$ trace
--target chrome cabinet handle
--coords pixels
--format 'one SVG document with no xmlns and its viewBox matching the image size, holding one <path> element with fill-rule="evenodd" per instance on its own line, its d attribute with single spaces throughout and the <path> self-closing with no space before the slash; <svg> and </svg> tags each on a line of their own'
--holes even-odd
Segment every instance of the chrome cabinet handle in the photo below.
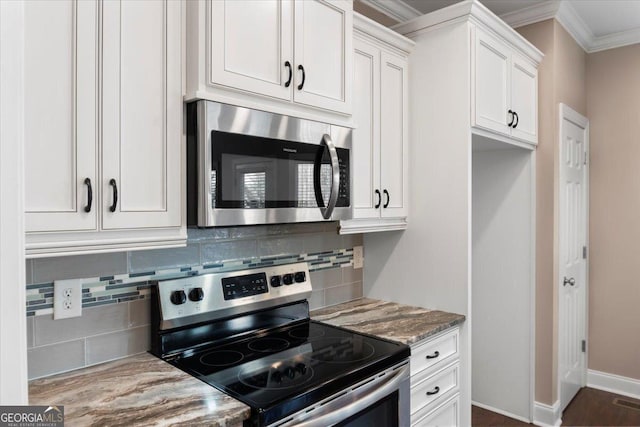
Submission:
<svg viewBox="0 0 640 427">
<path fill-rule="evenodd" d="M 322 138 L 322 145 L 326 146 L 330 156 L 332 173 L 331 174 L 331 185 L 329 199 L 325 208 L 323 197 L 322 199 L 320 169 L 322 157 L 322 151 L 319 152 L 316 159 L 314 175 L 314 183 L 316 200 L 324 219 L 330 219 L 333 211 L 337 203 L 340 180 L 339 160 L 336 148 L 331 138 L 328 134 L 324 134 Z"/>
<path fill-rule="evenodd" d="M 286 61 L 284 65 L 288 68 L 288 72 L 289 72 L 288 78 L 284 85 L 285 87 L 289 87 L 291 83 L 292 79 L 292 72 L 293 74 L 291 63 L 288 61 Z"/>
<path fill-rule="evenodd" d="M 438 357 L 439 357 L 440 354 L 439 351 L 435 351 L 432 355 L 428 355 L 427 354 L 426 359 L 434 359 Z"/>
<path fill-rule="evenodd" d="M 302 80 L 300 84 L 297 87 L 298 90 L 302 90 L 303 87 L 305 83 L 306 77 L 305 70 L 303 66 L 302 65 L 298 65 L 298 70 L 302 71 Z"/>
<path fill-rule="evenodd" d="M 374 208 L 377 209 L 381 206 L 381 194 L 378 188 L 377 190 L 376 188 L 375 193 L 377 195 L 378 199 L 377 203 L 375 204 Z"/>
<path fill-rule="evenodd" d="M 87 194 L 88 198 L 87 205 L 83 208 L 86 213 L 90 212 L 92 207 L 93 195 L 92 186 L 90 178 L 87 178 L 84 180 L 84 184 L 87 185 Z"/>
<path fill-rule="evenodd" d="M 514 113 L 510 108 L 508 111 L 508 115 L 510 115 L 511 119 L 511 121 L 506 125 L 509 127 L 511 127 L 512 126 L 515 119 L 515 117 Z"/>
<path fill-rule="evenodd" d="M 438 386 L 437 385 L 434 389 L 434 390 L 426 392 L 426 395 L 429 396 L 435 395 L 440 392 L 440 387 Z"/>
<path fill-rule="evenodd" d="M 118 191 L 117 184 L 115 179 L 111 179 L 108 184 L 111 185 L 113 189 L 113 204 L 109 207 L 110 212 L 115 212 L 116 210 L 118 199 Z"/>
<path fill-rule="evenodd" d="M 570 278 L 564 277 L 563 286 L 566 286 L 568 283 L 570 286 L 574 286 L 575 284 L 575 280 L 574 278 Z"/>
</svg>

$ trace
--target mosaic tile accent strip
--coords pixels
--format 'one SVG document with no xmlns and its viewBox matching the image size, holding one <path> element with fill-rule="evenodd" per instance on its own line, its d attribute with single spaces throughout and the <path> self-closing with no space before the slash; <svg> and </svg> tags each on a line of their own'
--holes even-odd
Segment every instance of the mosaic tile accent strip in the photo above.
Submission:
<svg viewBox="0 0 640 427">
<path fill-rule="evenodd" d="M 353 248 L 321 252 L 260 257 L 245 259 L 239 259 L 209 264 L 116 275 L 82 279 L 82 307 L 87 308 L 102 305 L 125 302 L 141 299 L 149 298 L 149 281 L 169 279 L 213 273 L 232 271 L 276 265 L 280 265 L 307 261 L 310 272 L 345 267 L 353 265 Z M 26 285 L 26 316 L 32 316 L 53 314 L 53 282 Z"/>
</svg>

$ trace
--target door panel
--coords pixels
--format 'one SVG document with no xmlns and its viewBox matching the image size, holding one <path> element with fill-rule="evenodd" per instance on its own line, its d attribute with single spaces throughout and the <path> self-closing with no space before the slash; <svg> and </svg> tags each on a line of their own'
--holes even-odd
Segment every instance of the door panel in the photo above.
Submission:
<svg viewBox="0 0 640 427">
<path fill-rule="evenodd" d="M 511 132 L 513 137 L 529 142 L 537 143 L 537 72 L 536 68 L 516 54 L 512 54 L 511 81 L 512 79 L 511 107 L 517 114 L 517 126 L 512 128 Z"/>
<path fill-rule="evenodd" d="M 407 215 L 407 184 L 404 171 L 408 167 L 407 150 L 407 119 L 405 115 L 407 99 L 407 61 L 382 51 L 381 56 L 381 79 L 384 83 L 381 88 L 381 117 L 380 121 L 381 131 L 381 185 L 383 209 L 381 213 L 382 217 L 401 217 Z M 385 189 L 389 195 L 384 194 Z"/>
<path fill-rule="evenodd" d="M 381 191 L 380 184 L 380 128 L 379 124 L 380 110 L 380 50 L 360 40 L 355 40 L 354 67 L 354 75 L 359 76 L 354 81 L 354 91 L 357 95 L 354 100 L 353 118 L 356 127 L 353 132 L 353 152 L 352 156 L 353 168 L 352 176 L 353 184 L 353 218 L 379 218 L 381 209 L 374 207 L 380 202 L 376 190 Z"/>
<path fill-rule="evenodd" d="M 209 54 L 211 63 L 211 82 L 281 99 L 291 99 L 293 85 L 284 87 L 289 75 L 289 69 L 284 65 L 287 60 L 293 68 L 293 47 L 292 43 L 293 17 L 292 0 L 245 0 L 243 1 L 211 1 L 211 50 Z"/>
<path fill-rule="evenodd" d="M 353 52 L 352 33 L 352 3 L 348 1 L 307 0 L 295 2 L 295 40 L 294 44 L 295 60 L 295 79 L 294 98 L 296 102 L 344 113 L 351 113 L 351 89 Z M 304 84 L 301 90 L 297 86 L 302 84 L 303 74 L 297 67 L 304 66 Z"/>
<path fill-rule="evenodd" d="M 25 1 L 25 64 L 25 188 L 26 231 L 95 230 L 97 226 L 96 205 L 98 201 L 96 166 L 97 62 L 97 1 Z M 84 212 L 88 202 L 88 188 L 85 184 L 86 177 L 91 180 L 94 195 L 90 213 Z"/>
<path fill-rule="evenodd" d="M 155 0 L 143 2 L 105 2 L 103 16 L 103 142 L 102 157 L 103 167 L 102 188 L 104 192 L 103 229 L 180 226 L 181 210 L 181 123 L 182 113 L 181 40 L 181 7 L 179 2 Z M 114 203 L 114 190 L 110 183 L 113 178 L 117 182 L 118 198 L 115 213 L 108 208 Z"/>
<path fill-rule="evenodd" d="M 473 116 L 474 125 L 499 132 L 510 136 L 510 129 L 506 124 L 511 120 L 508 111 L 510 107 L 511 96 L 509 82 L 509 64 L 510 52 L 506 45 L 476 28 L 475 47 L 475 112 Z"/>
<path fill-rule="evenodd" d="M 586 261 L 583 257 L 583 248 L 586 244 L 586 217 L 587 213 L 586 194 L 586 154 L 587 134 L 584 127 L 563 118 L 561 135 L 560 196 L 560 284 L 559 341 L 560 355 L 559 359 L 560 397 L 563 410 L 584 384 L 585 359 L 581 347 L 581 341 L 585 339 L 586 295 Z"/>
</svg>

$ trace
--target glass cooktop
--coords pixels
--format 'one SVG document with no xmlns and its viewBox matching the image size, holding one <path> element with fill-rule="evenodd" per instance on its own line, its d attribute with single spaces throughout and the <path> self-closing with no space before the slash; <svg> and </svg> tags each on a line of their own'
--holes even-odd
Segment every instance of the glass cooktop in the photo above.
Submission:
<svg viewBox="0 0 640 427">
<path fill-rule="evenodd" d="M 294 412 L 296 399 L 304 407 L 304 402 L 320 400 L 378 372 L 391 367 L 409 357 L 409 348 L 405 345 L 364 335 L 314 321 L 307 320 L 295 324 L 201 351 L 176 359 L 172 363 L 196 377 L 247 404 L 255 411 L 263 413 L 285 403 L 287 407 L 277 411 L 279 416 Z"/>
</svg>

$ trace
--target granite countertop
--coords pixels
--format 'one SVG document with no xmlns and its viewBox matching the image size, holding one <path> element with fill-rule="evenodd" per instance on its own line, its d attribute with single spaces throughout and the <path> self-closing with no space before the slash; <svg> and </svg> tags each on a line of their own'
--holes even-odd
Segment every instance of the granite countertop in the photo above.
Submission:
<svg viewBox="0 0 640 427">
<path fill-rule="evenodd" d="M 32 380 L 29 384 L 30 405 L 64 405 L 65 421 L 68 425 L 114 426 L 149 425 L 182 425 L 241 426 L 243 421 L 251 415 L 249 407 L 150 354 L 146 353 L 42 379 Z"/>
<path fill-rule="evenodd" d="M 357 300 L 311 311 L 311 319 L 352 330 L 376 336 L 410 345 L 461 323 L 465 320 L 465 316 L 441 311 L 427 309 L 367 298 Z"/>
</svg>

